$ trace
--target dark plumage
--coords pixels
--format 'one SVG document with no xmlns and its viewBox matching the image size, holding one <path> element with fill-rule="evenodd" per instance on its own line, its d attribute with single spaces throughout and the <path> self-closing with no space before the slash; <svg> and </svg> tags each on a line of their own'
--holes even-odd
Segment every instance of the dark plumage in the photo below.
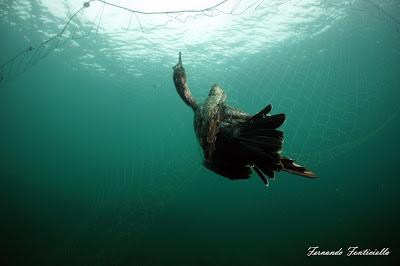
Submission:
<svg viewBox="0 0 400 266">
<path fill-rule="evenodd" d="M 284 171 L 307 177 L 315 177 L 314 173 L 299 165 L 295 164 L 293 160 L 281 155 L 283 139 L 283 132 L 277 129 L 285 122 L 285 114 L 268 115 L 273 108 L 270 104 L 258 113 L 252 116 L 242 111 L 229 106 L 225 102 L 226 96 L 221 87 L 216 84 L 212 86 L 208 97 L 203 104 L 198 104 L 192 96 L 189 89 L 186 78 L 186 73 L 181 60 L 181 53 L 179 53 L 179 63 L 174 67 L 173 80 L 177 91 L 183 101 L 194 110 L 194 127 L 197 138 L 203 150 L 205 167 L 218 174 L 233 180 L 250 178 L 252 168 L 267 186 L 269 184 L 265 174 L 270 178 L 274 178 L 274 173 L 278 171 Z"/>
</svg>

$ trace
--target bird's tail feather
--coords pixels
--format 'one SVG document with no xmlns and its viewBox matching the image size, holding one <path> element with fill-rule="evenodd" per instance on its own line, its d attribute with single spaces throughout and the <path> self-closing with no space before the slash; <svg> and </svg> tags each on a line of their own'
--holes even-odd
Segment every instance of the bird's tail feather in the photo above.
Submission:
<svg viewBox="0 0 400 266">
<path fill-rule="evenodd" d="M 272 108 L 271 105 L 269 105 L 252 117 L 246 123 L 237 138 L 243 150 L 243 156 L 249 159 L 250 163 L 254 164 L 253 168 L 263 181 L 266 183 L 265 178 L 262 173 L 273 179 L 274 177 L 274 172 L 283 171 L 307 177 L 315 177 L 314 173 L 306 168 L 295 163 L 292 159 L 282 156 L 281 153 L 283 141 L 283 132 L 277 129 L 285 122 L 285 114 L 268 115 Z"/>
<path fill-rule="evenodd" d="M 268 115 L 273 106 L 269 105 L 252 117 L 246 123 L 242 129 L 239 136 L 237 138 L 242 147 L 244 156 L 248 159 L 250 163 L 254 165 L 253 168 L 260 177 L 265 183 L 265 179 L 262 173 L 273 179 L 274 177 L 274 172 L 283 169 L 280 160 L 281 157 L 280 152 L 282 148 L 283 138 L 283 132 L 277 129 L 285 122 L 285 114 Z"/>
</svg>

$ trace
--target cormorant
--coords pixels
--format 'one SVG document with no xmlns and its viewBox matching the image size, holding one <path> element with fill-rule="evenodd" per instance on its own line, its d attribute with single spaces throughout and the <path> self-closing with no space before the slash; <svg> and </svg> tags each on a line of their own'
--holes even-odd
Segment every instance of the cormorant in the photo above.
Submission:
<svg viewBox="0 0 400 266">
<path fill-rule="evenodd" d="M 182 99 L 194 112 L 194 125 L 195 133 L 204 153 L 204 166 L 216 173 L 232 180 L 249 178 L 253 169 L 267 186 L 268 181 L 264 174 L 270 178 L 274 178 L 274 172 L 285 171 L 294 174 L 311 178 L 316 177 L 314 173 L 302 166 L 297 164 L 291 159 L 282 155 L 283 132 L 277 129 L 285 122 L 285 113 L 268 115 L 272 108 L 270 104 L 255 115 L 251 115 L 225 104 L 226 96 L 222 88 L 217 84 L 212 85 L 208 97 L 203 104 L 198 104 L 190 92 L 187 81 L 186 74 L 181 58 L 181 54 L 179 51 L 179 61 L 173 68 L 173 79 L 177 92 Z"/>
</svg>

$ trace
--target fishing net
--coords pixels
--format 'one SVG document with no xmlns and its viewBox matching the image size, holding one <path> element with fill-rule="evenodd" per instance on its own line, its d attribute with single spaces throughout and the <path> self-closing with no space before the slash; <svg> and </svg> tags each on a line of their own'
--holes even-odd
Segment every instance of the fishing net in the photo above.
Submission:
<svg viewBox="0 0 400 266">
<path fill-rule="evenodd" d="M 390 11 L 391 6 L 396 7 L 396 1 L 385 3 L 385 9 L 378 3 L 367 1 L 346 1 L 342 3 L 327 1 L 253 1 L 227 0 L 193 8 L 193 3 L 174 10 L 167 6 L 160 8 L 150 1 L 148 5 L 118 1 L 106 1 L 94 0 L 81 3 L 64 3 L 15 1 L 11 3 L 2 1 L 1 18 L 22 32 L 28 45 L 2 64 L 0 70 L 1 85 L 23 73 L 51 54 L 74 48 L 81 51 L 79 59 L 70 64 L 71 68 L 86 67 L 124 82 L 131 77 L 141 77 L 152 69 L 145 69 L 145 65 L 161 65 L 167 69 L 176 61 L 177 51 L 183 50 L 185 62 L 190 68 L 195 95 L 202 95 L 212 81 L 220 82 L 228 91 L 229 100 L 238 105 L 249 99 L 254 103 L 253 113 L 268 103 L 272 103 L 276 112 L 284 111 L 292 122 L 287 123 L 287 145 L 293 153 L 314 164 L 335 157 L 341 152 L 362 141 L 382 127 L 397 113 L 396 104 L 390 105 L 389 113 L 381 113 L 371 106 L 393 100 L 398 81 L 394 70 L 386 72 L 378 71 L 398 56 L 399 20 Z M 162 80 L 161 72 L 153 74 L 153 80 Z M 229 61 L 242 56 L 242 65 Z M 372 24 L 383 30 L 374 35 Z M 161 83 L 153 82 L 153 86 L 156 90 L 161 88 Z M 40 23 L 23 23 L 29 20 L 38 20 Z M 384 55 L 374 52 L 388 49 Z M 53 28 L 58 28 L 59 32 L 55 33 Z M 255 15 L 263 19 L 254 19 Z"/>
<path fill-rule="evenodd" d="M 213 1 L 203 4 L 186 1 L 173 9 L 169 0 L 168 6 L 163 4 L 92 0 L 83 3 L 46 1 L 8 1 L 2 0 L 0 18 L 23 37 L 24 41 L 15 45 L 15 55 L 3 60 L 0 70 L 1 88 L 6 89 L 8 84 L 49 56 L 62 58 L 66 65 L 77 70 L 87 69 L 89 73 L 101 73 L 119 89 L 136 100 L 151 97 L 153 105 L 163 104 L 162 99 L 156 99 L 168 87 L 173 86 L 171 79 L 171 67 L 176 63 L 178 51 L 182 52 L 192 91 L 195 96 L 206 95 L 211 84 L 216 81 L 223 86 L 228 96 L 228 103 L 253 113 L 270 103 L 274 106 L 273 112 L 286 112 L 288 119 L 285 125 L 285 152 L 300 162 L 313 167 L 342 155 L 375 135 L 399 114 L 397 101 L 400 82 L 397 67 L 400 58 L 398 5 L 396 1 L 375 2 L 366 0 L 342 1 L 297 0 L 281 1 L 243 1 L 237 0 Z M 93 202 L 92 212 L 70 238 L 75 242 L 80 232 L 102 228 L 95 225 L 109 218 L 110 232 L 98 233 L 99 240 L 113 234 L 138 238 L 155 221 L 163 205 L 170 201 L 179 189 L 195 178 L 201 169 L 199 151 L 193 151 L 191 146 L 178 148 L 173 145 L 183 139 L 194 138 L 178 134 L 192 123 L 174 116 L 168 123 L 178 126 L 174 130 L 166 125 L 162 140 L 155 132 L 151 142 L 141 148 L 142 158 L 110 173 L 110 180 L 99 185 L 99 195 Z M 182 155 L 169 164 L 159 164 L 176 148 Z M 126 84 L 138 82 L 150 84 L 151 90 L 143 88 L 127 88 Z M 114 211 L 112 218 L 103 217 L 105 207 Z M 147 179 L 137 179 L 136 174 L 149 172 Z M 139 218 L 129 222 L 123 218 L 131 215 Z M 74 54 L 74 58 L 63 57 L 66 52 Z M 176 104 L 182 104 L 176 97 Z"/>
</svg>

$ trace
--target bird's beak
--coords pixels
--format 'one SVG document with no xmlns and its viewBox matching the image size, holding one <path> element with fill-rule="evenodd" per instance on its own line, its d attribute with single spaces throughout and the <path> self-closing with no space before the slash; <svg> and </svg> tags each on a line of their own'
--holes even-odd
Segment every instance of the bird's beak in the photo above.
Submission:
<svg viewBox="0 0 400 266">
<path fill-rule="evenodd" d="M 179 59 L 178 63 L 172 68 L 175 69 L 181 67 L 183 67 L 182 62 L 181 56 L 181 52 L 179 52 Z"/>
</svg>

